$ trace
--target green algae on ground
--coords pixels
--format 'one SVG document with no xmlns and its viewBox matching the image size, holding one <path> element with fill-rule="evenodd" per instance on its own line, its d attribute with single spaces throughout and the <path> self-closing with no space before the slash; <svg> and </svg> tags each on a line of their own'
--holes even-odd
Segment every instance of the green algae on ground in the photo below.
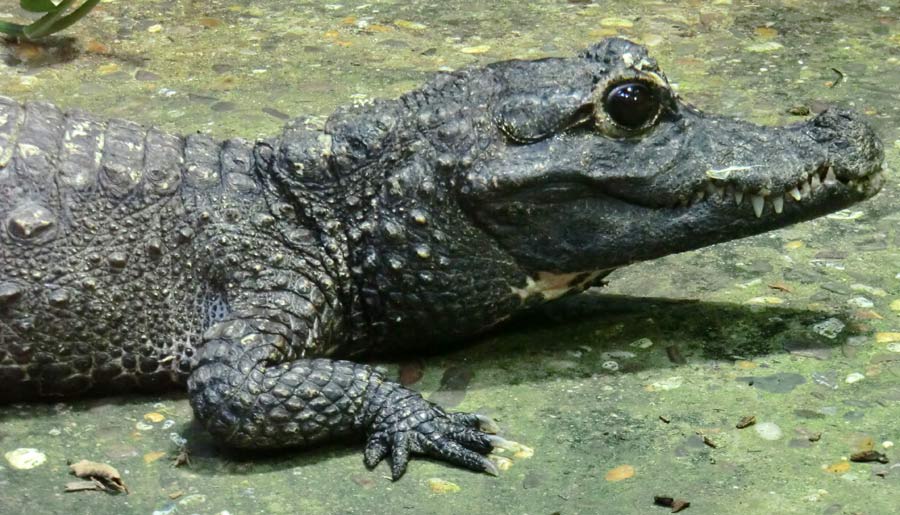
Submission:
<svg viewBox="0 0 900 515">
<path fill-rule="evenodd" d="M 413 385 L 429 397 L 497 418 L 505 436 L 535 449 L 530 460 L 501 454 L 504 469 L 496 479 L 427 460 L 414 460 L 404 480 L 390 483 L 385 466 L 366 472 L 358 444 L 270 455 L 232 453 L 215 446 L 193 418 L 184 396 L 111 398 L 0 407 L 0 454 L 33 448 L 47 458 L 27 471 L 0 460 L 0 513 L 17 513 L 23 505 L 36 513 L 396 513 L 482 513 L 487 506 L 501 513 L 651 513 L 655 494 L 691 499 L 690 514 L 741 513 L 890 513 L 895 507 L 900 475 L 896 413 L 900 403 L 900 353 L 887 347 L 900 341 L 900 252 L 900 197 L 892 174 L 883 192 L 851 217 L 821 219 L 764 235 L 630 267 L 612 275 L 605 294 L 572 299 L 486 336 L 470 347 L 424 358 Z M 73 51 L 4 48 L 6 64 L 0 64 L 0 93 L 20 99 L 44 99 L 106 115 L 134 119 L 184 133 L 200 130 L 221 137 L 277 134 L 286 117 L 304 114 L 320 121 L 338 105 L 406 92 L 433 71 L 509 58 L 569 55 L 605 35 L 621 34 L 649 44 L 683 97 L 705 109 L 768 123 L 787 123 L 800 119 L 789 111 L 845 103 L 867 113 L 886 142 L 888 168 L 900 166 L 900 57 L 898 8 L 885 2 L 760 2 L 460 2 L 451 10 L 441 2 L 329 3 L 114 0 L 101 3 L 88 21 L 71 27 Z M 132 493 L 111 497 L 95 492 L 64 493 L 68 462 L 89 459 L 116 466 Z M 734 423 L 748 414 L 779 428 L 782 436 L 771 441 Z M 889 464 L 849 462 L 865 437 L 891 460 Z M 162 451 L 174 456 L 187 441 L 193 466 L 172 467 L 167 458 L 145 459 Z M 615 483 L 603 480 L 608 471 L 623 463 L 635 467 L 635 476 Z M 439 494 L 428 488 L 429 477 L 455 484 L 459 492 Z M 666 350 L 674 345 L 685 363 L 675 363 Z M 846 76 L 835 88 L 835 68 Z M 775 378 L 774 391 L 758 387 Z"/>
</svg>

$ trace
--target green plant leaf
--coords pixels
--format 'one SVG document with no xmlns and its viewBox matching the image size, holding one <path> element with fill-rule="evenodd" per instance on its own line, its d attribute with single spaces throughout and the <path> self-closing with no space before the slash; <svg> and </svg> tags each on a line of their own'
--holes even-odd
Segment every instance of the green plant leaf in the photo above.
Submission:
<svg viewBox="0 0 900 515">
<path fill-rule="evenodd" d="M 17 37 L 22 35 L 24 27 L 23 25 L 11 23 L 0 21 L 0 33 L 8 34 L 8 35 Z"/>
<path fill-rule="evenodd" d="M 20 5 L 24 10 L 37 13 L 50 12 L 58 9 L 58 5 L 51 0 L 21 0 Z"/>
<path fill-rule="evenodd" d="M 25 27 L 24 32 L 25 37 L 32 40 L 43 37 L 51 33 L 50 27 L 59 19 L 62 17 L 64 13 L 75 0 L 63 0 L 55 11 L 48 12 L 31 24 Z"/>
<path fill-rule="evenodd" d="M 86 0 L 83 4 L 67 15 L 54 21 L 50 26 L 44 29 L 42 36 L 60 31 L 70 26 L 86 15 L 88 13 L 98 4 L 100 0 Z M 68 0 L 64 0 L 65 4 Z"/>
</svg>

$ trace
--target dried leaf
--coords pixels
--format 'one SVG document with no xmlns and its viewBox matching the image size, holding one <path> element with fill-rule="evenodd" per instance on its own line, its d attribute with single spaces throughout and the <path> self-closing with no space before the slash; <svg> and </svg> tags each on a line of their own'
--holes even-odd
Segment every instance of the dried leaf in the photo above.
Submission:
<svg viewBox="0 0 900 515">
<path fill-rule="evenodd" d="M 880 452 L 873 450 L 868 450 L 864 451 L 855 453 L 850 456 L 850 460 L 854 462 L 871 462 L 888 463 L 889 461 L 886 455 Z"/>
<path fill-rule="evenodd" d="M 736 428 L 741 429 L 754 425 L 756 422 L 756 417 L 752 415 L 748 415 L 750 416 L 745 416 L 741 418 L 739 422 L 736 424 Z"/>
<path fill-rule="evenodd" d="M 654 504 L 658 506 L 671 508 L 671 513 L 676 513 L 682 511 L 690 506 L 690 502 L 683 499 L 677 499 L 667 496 L 654 496 Z"/>
<path fill-rule="evenodd" d="M 675 499 L 672 505 L 671 513 L 677 513 L 689 507 L 690 506 L 690 502 L 683 499 Z"/>
<path fill-rule="evenodd" d="M 78 477 L 83 478 L 97 480 L 103 485 L 120 492 L 128 493 L 127 487 L 122 480 L 118 470 L 107 464 L 99 463 L 86 460 L 82 460 L 78 462 L 70 465 L 71 472 Z"/>
<path fill-rule="evenodd" d="M 93 491 L 101 491 L 105 489 L 102 486 L 93 481 L 74 481 L 72 482 L 68 482 L 65 486 L 65 492 Z"/>
<path fill-rule="evenodd" d="M 792 289 L 790 287 L 783 283 L 779 282 L 775 283 L 769 284 L 768 285 L 769 288 L 781 291 L 788 293 L 792 293 Z"/>
</svg>

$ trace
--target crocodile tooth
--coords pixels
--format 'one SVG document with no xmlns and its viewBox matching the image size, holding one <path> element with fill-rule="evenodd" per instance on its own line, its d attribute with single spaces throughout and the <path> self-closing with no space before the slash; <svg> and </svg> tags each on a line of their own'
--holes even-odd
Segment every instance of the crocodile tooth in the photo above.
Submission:
<svg viewBox="0 0 900 515">
<path fill-rule="evenodd" d="M 775 213 L 779 214 L 783 212 L 784 197 L 780 195 L 776 195 L 771 198 L 773 206 Z"/>
<path fill-rule="evenodd" d="M 806 181 L 804 180 L 801 184 L 800 186 L 801 192 L 802 197 L 805 198 L 810 196 L 811 191 L 810 184 Z"/>
<path fill-rule="evenodd" d="M 813 191 L 814 191 L 820 187 L 821 183 L 818 174 L 813 174 L 810 180 L 810 186 Z"/>
<path fill-rule="evenodd" d="M 736 190 L 734 195 L 736 206 L 740 206 L 742 202 L 744 194 L 744 191 L 740 190 Z"/>
<path fill-rule="evenodd" d="M 852 179 L 851 179 L 847 181 L 847 187 L 851 189 L 856 185 L 856 181 Z"/>
<path fill-rule="evenodd" d="M 800 191 L 797 187 L 795 187 L 789 191 L 788 194 L 795 200 L 799 202 L 802 198 L 802 195 Z"/>
<path fill-rule="evenodd" d="M 825 177 L 823 183 L 826 185 L 832 185 L 836 183 L 837 179 L 832 167 L 829 166 Z"/>
<path fill-rule="evenodd" d="M 755 214 L 757 218 L 761 217 L 763 210 L 765 201 L 765 197 L 758 195 L 753 194 L 751 197 L 751 201 L 753 208 Z"/>
</svg>

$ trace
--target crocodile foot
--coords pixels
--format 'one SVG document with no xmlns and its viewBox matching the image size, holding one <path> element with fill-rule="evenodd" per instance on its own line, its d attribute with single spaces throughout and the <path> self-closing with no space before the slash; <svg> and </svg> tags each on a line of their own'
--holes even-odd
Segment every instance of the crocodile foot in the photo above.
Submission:
<svg viewBox="0 0 900 515">
<path fill-rule="evenodd" d="M 403 475 L 412 454 L 422 454 L 476 471 L 482 471 L 498 476 L 498 467 L 485 456 L 494 449 L 494 442 L 503 440 L 488 433 L 496 431 L 497 425 L 488 417 L 467 413 L 448 413 L 438 406 L 407 390 L 408 395 L 400 398 L 389 396 L 372 422 L 364 454 L 364 464 L 371 469 L 390 454 L 391 474 L 393 480 L 397 480 Z"/>
</svg>

